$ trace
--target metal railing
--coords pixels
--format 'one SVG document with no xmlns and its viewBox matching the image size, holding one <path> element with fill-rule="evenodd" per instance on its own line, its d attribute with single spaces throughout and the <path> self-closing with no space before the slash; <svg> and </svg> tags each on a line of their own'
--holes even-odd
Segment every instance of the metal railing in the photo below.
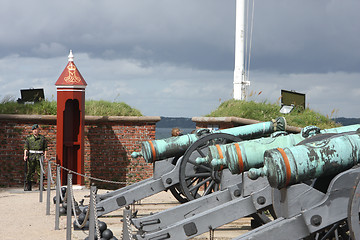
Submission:
<svg viewBox="0 0 360 240">
<path fill-rule="evenodd" d="M 96 186 L 92 185 L 90 188 L 90 198 L 87 212 L 84 220 L 80 223 L 78 220 L 72 182 L 73 174 L 79 175 L 90 180 L 114 184 L 128 184 L 125 182 L 112 181 L 96 178 L 75 172 L 60 165 L 48 159 L 47 167 L 46 210 L 46 215 L 50 215 L 51 184 L 54 184 L 51 168 L 54 164 L 56 167 L 56 172 L 55 189 L 56 193 L 55 200 L 55 230 L 60 230 L 60 202 L 66 202 L 66 214 L 67 218 L 66 223 L 66 239 L 69 240 L 71 239 L 72 214 L 75 218 L 74 225 L 80 229 L 84 228 L 88 220 L 89 222 L 89 239 L 95 239 L 95 233 L 98 240 L 100 237 L 100 233 L 96 208 L 97 190 Z M 40 161 L 41 171 L 40 170 L 39 202 L 43 202 L 43 177 L 45 173 L 43 163 L 43 156 Z M 62 169 L 68 172 L 67 177 L 67 185 L 65 194 L 63 194 L 61 184 L 60 171 Z M 124 225 L 127 229 L 123 229 L 123 239 L 132 239 L 130 222 L 127 218 Z M 129 215 L 124 212 L 124 217 Z"/>
</svg>

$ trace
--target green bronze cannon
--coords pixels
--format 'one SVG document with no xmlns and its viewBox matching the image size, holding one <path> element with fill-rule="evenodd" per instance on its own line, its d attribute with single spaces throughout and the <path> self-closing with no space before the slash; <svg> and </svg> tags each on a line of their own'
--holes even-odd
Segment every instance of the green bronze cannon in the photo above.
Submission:
<svg viewBox="0 0 360 240">
<path fill-rule="evenodd" d="M 203 165 L 199 166 L 194 165 L 197 155 L 206 156 L 202 151 L 210 144 L 220 141 L 230 142 L 240 141 L 240 137 L 246 139 L 269 135 L 275 131 L 285 131 L 286 123 L 285 119 L 281 117 L 269 122 L 260 123 L 212 132 L 207 129 L 201 129 L 195 134 L 190 134 L 181 136 L 158 140 L 143 142 L 141 152 L 133 152 L 132 157 L 144 156 L 145 160 L 154 164 L 153 173 L 153 177 L 99 196 L 100 201 L 97 203 L 98 211 L 98 216 L 106 214 L 162 191 L 170 190 L 176 199 L 180 202 L 184 202 L 195 199 L 219 190 L 221 187 L 225 188 L 231 184 L 230 178 L 234 178 L 231 174 L 223 176 L 217 172 L 214 174 L 211 168 Z"/>
<path fill-rule="evenodd" d="M 249 170 L 248 175 L 250 179 L 256 179 L 261 176 L 267 177 L 271 187 L 280 189 L 296 183 L 324 176 L 336 174 L 349 169 L 360 162 L 360 128 L 355 131 L 338 134 L 316 141 L 305 141 L 296 146 L 283 148 L 279 147 L 275 149 L 267 150 L 264 154 L 264 167 L 257 169 L 253 168 Z"/>
<path fill-rule="evenodd" d="M 251 139 L 260 137 L 266 135 L 270 134 L 277 131 L 285 131 L 286 125 L 286 121 L 284 117 L 280 117 L 276 119 L 271 121 L 259 123 L 243 126 L 226 129 L 223 130 L 211 131 L 207 129 L 199 129 L 196 133 L 184 135 L 180 136 L 157 140 L 147 141 L 142 142 L 141 152 L 134 152 L 130 155 L 134 158 L 141 156 L 143 156 L 147 163 L 151 163 L 155 161 L 162 160 L 172 157 L 177 157 L 182 156 L 189 147 L 192 144 L 198 140 L 202 137 L 207 134 L 220 133 L 236 136 L 242 139 Z"/>
<path fill-rule="evenodd" d="M 308 137 L 314 136 L 320 134 L 323 138 L 325 134 L 337 133 L 341 133 L 350 131 L 354 131 L 360 128 L 360 124 L 329 129 L 321 130 L 319 128 L 312 126 L 305 127 L 300 134 L 292 134 L 281 136 L 274 136 L 246 141 L 227 144 L 209 146 L 209 154 L 204 158 L 196 158 L 197 163 L 211 163 L 211 164 L 215 170 L 220 170 L 224 168 L 229 168 L 230 172 L 234 174 L 238 174 L 247 171 L 251 168 L 258 168 L 263 166 L 263 157 L 265 151 L 275 148 L 281 148 L 293 146 L 299 143 Z M 282 132 L 278 132 L 275 135 Z"/>
</svg>

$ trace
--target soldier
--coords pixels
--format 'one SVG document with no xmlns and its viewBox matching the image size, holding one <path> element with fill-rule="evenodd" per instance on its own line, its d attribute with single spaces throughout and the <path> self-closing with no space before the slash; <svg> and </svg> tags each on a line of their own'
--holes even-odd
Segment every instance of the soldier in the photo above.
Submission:
<svg viewBox="0 0 360 240">
<path fill-rule="evenodd" d="M 32 135 L 29 135 L 26 139 L 24 149 L 24 159 L 27 163 L 26 182 L 26 186 L 24 187 L 24 191 L 32 191 L 32 183 L 34 180 L 34 173 L 38 174 L 38 183 L 40 180 L 40 161 L 46 159 L 47 153 L 47 142 L 44 136 L 39 134 L 40 130 L 38 124 L 34 124 L 32 127 Z M 39 186 L 39 188 L 43 186 Z"/>
</svg>

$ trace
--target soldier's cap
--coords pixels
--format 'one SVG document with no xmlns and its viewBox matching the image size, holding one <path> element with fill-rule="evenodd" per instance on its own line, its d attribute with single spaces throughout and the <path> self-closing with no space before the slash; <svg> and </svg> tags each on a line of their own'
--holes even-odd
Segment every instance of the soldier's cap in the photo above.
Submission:
<svg viewBox="0 0 360 240">
<path fill-rule="evenodd" d="M 34 124 L 32 127 L 32 130 L 39 128 L 39 125 L 38 124 Z"/>
</svg>

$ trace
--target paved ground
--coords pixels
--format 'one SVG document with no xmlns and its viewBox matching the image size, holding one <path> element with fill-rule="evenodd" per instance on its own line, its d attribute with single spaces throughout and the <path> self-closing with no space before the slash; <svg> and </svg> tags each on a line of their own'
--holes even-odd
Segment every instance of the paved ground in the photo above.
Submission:
<svg viewBox="0 0 360 240">
<path fill-rule="evenodd" d="M 43 202 L 39 202 L 39 191 L 25 192 L 19 188 L 2 188 L 0 191 L 0 209 L 1 213 L 0 224 L 0 239 L 9 240 L 19 239 L 36 240 L 46 240 L 50 239 L 57 240 L 61 240 L 66 239 L 66 216 L 60 217 L 60 230 L 55 230 L 55 205 L 51 202 L 56 190 L 51 191 L 50 215 L 46 215 L 46 191 L 43 195 Z M 162 192 L 145 199 L 139 204 L 135 205 L 136 210 L 138 210 L 138 215 L 142 216 L 167 209 L 178 205 L 178 203 L 171 194 L 170 192 Z M 223 226 L 214 231 L 214 239 L 231 239 L 242 234 L 250 229 L 250 219 L 244 218 Z M 99 219 L 107 223 L 108 228 L 112 230 L 117 238 L 121 240 L 122 226 L 122 218 L 123 210 L 121 209 Z M 84 198 L 84 205 L 88 205 L 89 199 L 83 197 L 90 194 L 89 189 L 84 188 L 74 190 L 75 199 L 78 201 Z M 84 239 L 88 233 L 87 231 L 72 231 L 72 239 Z M 206 233 L 193 239 L 209 239 L 210 233 Z M 105 190 L 99 190 L 99 193 L 105 193 Z"/>
</svg>

